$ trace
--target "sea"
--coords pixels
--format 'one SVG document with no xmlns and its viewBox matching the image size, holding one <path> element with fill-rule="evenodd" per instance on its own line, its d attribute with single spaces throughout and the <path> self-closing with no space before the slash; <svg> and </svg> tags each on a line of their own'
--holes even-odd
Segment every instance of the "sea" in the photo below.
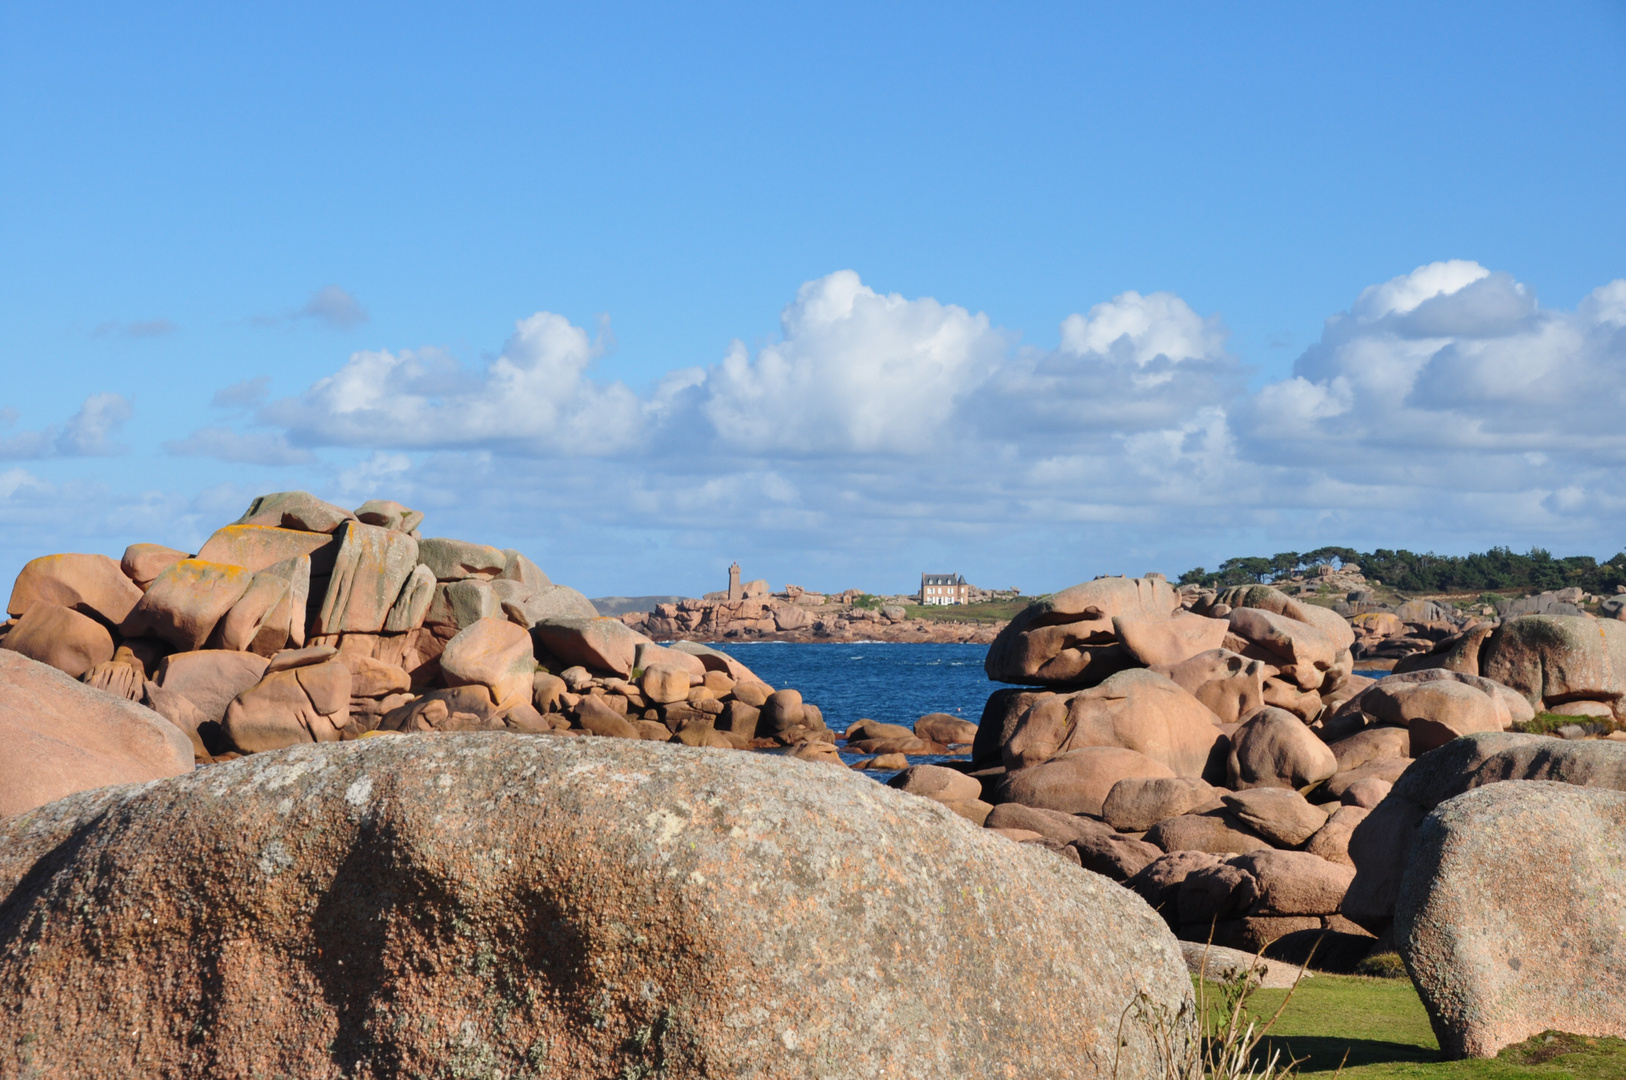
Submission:
<svg viewBox="0 0 1626 1080">
<path fill-rule="evenodd" d="M 709 644 L 742 662 L 772 687 L 798 689 L 805 700 L 821 708 L 826 725 L 839 734 L 862 718 L 909 727 L 927 713 L 942 712 L 977 723 L 988 695 L 1004 685 L 990 682 L 983 670 L 987 644 L 958 644 L 863 642 L 834 643 L 718 642 Z M 957 759 L 910 754 L 911 764 Z M 842 759 L 850 764 L 867 755 L 842 752 Z M 873 771 L 868 773 L 883 782 L 894 773 Z"/>
<path fill-rule="evenodd" d="M 714 642 L 709 645 L 730 654 L 775 688 L 794 688 L 822 710 L 826 724 L 839 734 L 861 718 L 909 726 L 929 712 L 944 712 L 977 724 L 988 695 L 1005 685 L 988 681 L 983 665 L 988 645 L 869 642 L 834 643 Z M 911 764 L 957 759 L 924 755 L 909 755 Z M 842 759 L 850 764 L 867 756 L 842 751 Z M 884 782 L 895 773 L 869 770 L 868 774 Z M 1356 673 L 1381 679 L 1388 671 L 1364 670 Z"/>
</svg>

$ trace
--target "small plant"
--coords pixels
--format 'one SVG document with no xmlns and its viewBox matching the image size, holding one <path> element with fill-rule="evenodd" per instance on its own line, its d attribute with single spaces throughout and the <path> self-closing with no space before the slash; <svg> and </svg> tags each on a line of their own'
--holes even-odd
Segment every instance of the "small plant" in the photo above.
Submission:
<svg viewBox="0 0 1626 1080">
<path fill-rule="evenodd" d="M 630 678 L 633 682 L 641 679 L 645 673 L 645 669 L 640 667 L 635 667 L 631 669 Z"/>
<path fill-rule="evenodd" d="M 854 599 L 851 606 L 867 609 L 879 609 L 883 604 L 882 599 L 872 594 L 865 593 Z"/>
<path fill-rule="evenodd" d="M 1609 1037 L 1591 1037 L 1549 1030 L 1531 1037 L 1523 1042 L 1505 1047 L 1498 1054 L 1498 1060 L 1529 1066 L 1552 1064 L 1559 1058 L 1574 1055 L 1580 1057 L 1608 1055 L 1609 1061 L 1626 1049 L 1626 1040 Z M 1603 1075 L 1589 1071 L 1584 1075 Z M 1570 1063 L 1558 1061 L 1559 1066 Z"/>
<path fill-rule="evenodd" d="M 653 1022 L 634 1028 L 623 1049 L 630 1054 L 637 1055 L 637 1060 L 628 1061 L 624 1065 L 620 1080 L 652 1080 L 667 1076 L 665 1060 L 665 1039 L 675 1023 L 675 1014 L 671 1006 L 666 1006 Z M 649 1054 L 652 1043 L 654 1047 L 654 1061 L 642 1060 Z"/>
<path fill-rule="evenodd" d="M 1120 1019 L 1118 1048 L 1128 1045 L 1122 1034 L 1124 1020 L 1132 1019 L 1150 1030 L 1162 1068 L 1160 1080 L 1295 1080 L 1302 1058 L 1283 1059 L 1282 1049 L 1261 1044 L 1291 1001 L 1310 959 L 1274 1013 L 1262 1028 L 1247 1006 L 1260 982 L 1251 970 L 1221 982 L 1206 979 L 1206 954 L 1197 974 L 1195 1004 L 1200 1033 L 1198 1040 L 1182 1037 L 1191 1024 L 1184 1007 L 1176 1015 L 1143 992 L 1131 1002 Z M 1210 985 L 1219 987 L 1217 1000 L 1210 997 Z M 1113 1073 L 1117 1077 L 1119 1062 L 1115 1057 Z"/>
</svg>

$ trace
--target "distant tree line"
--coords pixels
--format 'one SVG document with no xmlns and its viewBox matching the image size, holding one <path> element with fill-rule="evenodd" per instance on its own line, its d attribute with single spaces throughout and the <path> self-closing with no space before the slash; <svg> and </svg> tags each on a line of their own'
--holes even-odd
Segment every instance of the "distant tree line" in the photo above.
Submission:
<svg viewBox="0 0 1626 1080">
<path fill-rule="evenodd" d="M 1619 553 L 1602 563 L 1590 556 L 1555 557 L 1548 551 L 1537 547 L 1522 555 L 1506 547 L 1494 547 L 1488 551 L 1459 557 L 1385 549 L 1365 553 L 1342 547 L 1323 547 L 1307 553 L 1283 552 L 1270 557 L 1252 556 L 1228 559 L 1214 572 L 1198 566 L 1180 576 L 1179 583 L 1211 587 L 1280 582 L 1301 571 L 1311 572 L 1321 565 L 1359 564 L 1363 576 L 1403 592 L 1422 593 L 1478 592 L 1520 588 L 1542 592 L 1576 585 L 1589 592 L 1608 594 L 1626 582 L 1626 552 Z"/>
</svg>

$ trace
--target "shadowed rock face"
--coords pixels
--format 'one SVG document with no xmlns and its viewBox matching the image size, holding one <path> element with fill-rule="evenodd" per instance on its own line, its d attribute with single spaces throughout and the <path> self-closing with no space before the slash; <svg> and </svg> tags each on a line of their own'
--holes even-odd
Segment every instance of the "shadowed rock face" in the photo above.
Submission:
<svg viewBox="0 0 1626 1080">
<path fill-rule="evenodd" d="M 1137 896 L 1058 858 L 975 828 L 938 805 L 826 766 L 637 741 L 470 734 L 302 746 L 219 765 L 173 781 L 80 793 L 0 826 L 0 1044 L 37 1032 L 34 1060 L 49 1075 L 471 1075 L 735 1077 L 868 1076 L 1112 1077 L 1162 1076 L 1148 1031 L 1131 1017 L 1117 1049 L 1120 1018 L 1139 990 L 1174 1013 L 1189 1006 L 1191 989 L 1172 935 Z"/>
<path fill-rule="evenodd" d="M 1411 864 L 1417 827 L 1436 806 L 1465 792 L 1506 781 L 1553 781 L 1584 788 L 1605 788 L 1626 792 L 1626 745 L 1604 741 L 1573 742 L 1529 734 L 1502 732 L 1469 734 L 1419 758 L 1352 833 L 1347 852 L 1358 870 L 1341 909 L 1347 917 L 1377 933 L 1392 920 L 1403 875 Z"/>
<path fill-rule="evenodd" d="M 1429 1012 L 1439 1044 L 1451 1057 L 1492 1056 L 1502 1047 L 1550 1029 L 1595 1036 L 1626 1036 L 1626 913 L 1619 900 L 1626 891 L 1626 793 L 1545 781 L 1494 783 L 1443 802 L 1420 826 L 1395 911 L 1396 942 Z"/>
</svg>

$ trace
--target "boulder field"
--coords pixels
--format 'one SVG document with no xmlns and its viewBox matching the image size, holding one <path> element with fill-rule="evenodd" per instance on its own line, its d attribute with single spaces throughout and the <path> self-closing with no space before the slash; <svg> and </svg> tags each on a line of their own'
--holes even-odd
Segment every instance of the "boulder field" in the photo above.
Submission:
<svg viewBox="0 0 1626 1080">
<path fill-rule="evenodd" d="M 1407 868 L 1413 863 L 1419 827 L 1436 807 L 1467 792 L 1504 781 L 1548 781 L 1580 788 L 1626 792 L 1626 745 L 1608 740 L 1569 741 L 1521 733 L 1477 733 L 1463 737 L 1423 757 L 1397 781 L 1352 833 L 1348 850 L 1357 871 L 1344 901 L 1343 912 L 1352 919 L 1380 933 L 1392 924 Z M 1520 786 L 1519 791 L 1535 792 L 1534 788 Z"/>
<path fill-rule="evenodd" d="M 0 823 L 0 1039 L 17 1073 L 58 1076 L 604 1076 L 1160 1078 L 1194 1047 L 1192 988 L 1176 940 L 1138 897 L 1036 848 L 1014 846 L 935 805 L 845 771 L 792 761 L 631 740 L 537 739 L 474 733 L 439 739 L 381 738 L 260 753 L 162 781 L 82 792 Z"/>
<path fill-rule="evenodd" d="M 300 492 L 263 496 L 193 554 L 153 544 L 134 544 L 122 557 L 51 555 L 27 564 L 14 587 L 0 641 L 0 777 L 11 844 L 67 806 L 51 844 L 119 826 L 139 798 L 143 822 L 188 814 L 216 777 L 250 777 L 229 797 L 250 804 L 335 763 L 371 761 L 436 772 L 445 789 L 421 789 L 420 776 L 352 775 L 345 806 L 368 804 L 370 785 L 399 786 L 433 813 L 460 783 L 460 746 L 546 771 L 557 761 L 636 760 L 759 784 L 760 800 L 816 764 L 843 765 L 838 749 L 870 755 L 855 767 L 895 771 L 884 794 L 862 778 L 828 770 L 828 784 L 856 784 L 890 807 L 916 805 L 941 836 L 901 840 L 906 856 L 861 836 L 840 852 L 905 866 L 980 825 L 975 847 L 1085 883 L 1180 937 L 1300 961 L 1311 949 L 1324 967 L 1353 963 L 1404 926 L 1444 926 L 1447 916 L 1401 916 L 1400 899 L 1428 891 L 1413 881 L 1430 814 L 1451 800 L 1509 779 L 1626 791 L 1626 744 L 1514 732 L 1541 710 L 1612 723 L 1626 715 L 1626 626 L 1584 615 L 1537 613 L 1459 630 L 1379 682 L 1354 672 L 1359 623 L 1266 586 L 1177 591 L 1160 577 L 1095 579 L 1029 605 L 991 641 L 984 666 L 995 683 L 977 725 L 940 713 L 906 726 L 859 720 L 838 736 L 796 689 L 770 687 L 730 656 L 691 640 L 662 645 L 592 606 L 516 551 L 420 534 L 421 514 L 387 501 L 344 510 Z M 431 843 L 403 804 L 377 827 L 322 795 L 323 810 L 283 826 L 239 822 L 238 886 L 257 888 L 297 861 L 309 895 L 254 894 L 244 911 L 274 899 L 289 912 L 359 898 L 463 912 L 462 892 L 422 868 L 454 857 Z M 577 899 L 535 900 L 521 922 L 574 927 L 544 953 L 643 924 L 610 917 L 606 929 L 568 922 L 595 904 L 595 874 L 634 888 L 622 854 L 595 857 L 572 839 L 563 873 Z M 786 873 L 813 890 L 835 864 L 793 859 L 760 876 L 705 858 L 681 872 L 756 897 Z M 338 1011 L 322 1023 L 353 1024 L 354 995 L 249 948 L 243 968 Z M 815 999 L 804 987 L 764 998 L 722 1024 L 717 1061 Z M 382 1020 L 328 1035 L 360 1055 L 448 1053 L 445 1035 L 380 1035 Z M 567 816 L 614 814 L 613 800 L 554 784 L 559 813 L 520 780 L 515 813 L 541 815 L 554 836 Z M 644 821 L 730 820 L 748 789 L 695 787 L 680 809 L 648 810 Z M 551 842 L 534 830 L 522 844 L 473 844 L 456 874 L 510 881 L 507 860 Z M 911 981 L 930 938 L 875 946 L 880 977 Z M 469 1054 L 531 1053 L 535 1036 L 494 1045 L 492 1022 L 467 1003 Z M 693 963 L 731 947 L 719 915 L 710 938 L 666 921 L 659 933 L 687 934 Z M 474 830 L 507 805 L 488 792 L 480 812 L 459 801 L 435 820 Z M 99 794 L 25 813 L 71 792 L 134 781 L 159 781 L 145 793 Z M 999 1025 L 967 1003 L 932 997 L 949 1024 Z M 627 1012 L 641 1054 L 674 1021 Z M 883 1016 L 867 1049 L 864 1063 L 908 1044 Z M 231 907 L 196 867 L 151 895 L 186 888 Z M 604 1065 L 609 1051 L 584 1034 L 563 1060 Z M 69 888 L 42 869 L 21 871 L 10 890 Z M 1440 857 L 1434 895 L 1446 897 L 1465 864 Z M 1443 993 L 1468 1001 L 1476 974 L 1442 973 Z M 823 954 L 779 942 L 786 965 L 819 965 Z M 399 925 L 403 948 L 426 948 L 432 928 Z M 633 860 L 657 892 L 671 863 Z M 969 952 L 961 969 L 981 973 L 1006 961 Z M 776 892 L 765 903 L 791 921 L 799 900 Z M 812 1019 L 774 1034 L 793 1053 Z M 221 937 L 215 956 L 230 969 L 242 942 Z M 1068 960 L 1058 976 L 1079 986 L 1096 977 Z M 543 945 L 503 943 L 518 965 Z M 1462 1053 L 1481 1053 L 1497 1036 L 1462 1038 Z M 849 897 L 835 922 L 866 917 Z M 165 987 L 203 977 L 175 968 Z M 1012 1076 L 1038 1069 L 1017 1053 Z M 1417 956 L 1445 955 L 1418 937 Z M 667 912 L 665 893 L 641 910 Z"/>
<path fill-rule="evenodd" d="M 48 555 L 26 563 L 11 592 L 0 643 L 11 677 L 0 683 L 0 731 L 9 746 L 3 769 L 15 779 L 0 792 L 0 812 L 14 813 L 73 791 L 109 783 L 173 775 L 189 762 L 155 757 L 132 733 L 162 716 L 164 740 L 179 732 L 193 761 L 210 763 L 305 743 L 346 741 L 372 734 L 495 730 L 533 734 L 616 736 L 728 748 L 788 748 L 799 757 L 831 756 L 833 739 L 818 707 L 793 689 L 768 686 L 732 657 L 690 641 L 662 647 L 617 619 L 601 618 L 583 594 L 554 582 L 519 551 L 421 534 L 422 513 L 379 499 L 348 511 L 299 491 L 258 496 L 238 520 L 217 530 L 195 554 L 148 542 L 131 545 L 119 560 L 96 554 Z M 54 709 L 77 720 L 47 719 L 29 707 L 23 679 L 64 697 Z"/>
<path fill-rule="evenodd" d="M 1576 741 L 1510 732 L 1537 713 L 1585 702 L 1606 716 L 1619 716 L 1626 687 L 1626 626 L 1586 615 L 1528 615 L 1460 632 L 1441 649 L 1378 682 L 1353 672 L 1358 631 L 1349 619 L 1266 586 L 1177 591 L 1160 577 L 1095 579 L 1036 602 L 1010 622 L 990 647 L 985 665 L 992 680 L 1016 685 L 991 693 L 976 731 L 967 775 L 982 785 L 979 798 L 929 793 L 919 765 L 895 783 L 937 799 L 1012 840 L 1046 847 L 1141 893 L 1181 937 L 1295 958 L 1315 944 L 1321 961 L 1335 965 L 1355 961 L 1390 931 L 1397 892 L 1418 824 L 1441 800 L 1493 779 L 1551 779 L 1595 787 L 1625 787 L 1626 746 L 1606 740 Z"/>
</svg>

